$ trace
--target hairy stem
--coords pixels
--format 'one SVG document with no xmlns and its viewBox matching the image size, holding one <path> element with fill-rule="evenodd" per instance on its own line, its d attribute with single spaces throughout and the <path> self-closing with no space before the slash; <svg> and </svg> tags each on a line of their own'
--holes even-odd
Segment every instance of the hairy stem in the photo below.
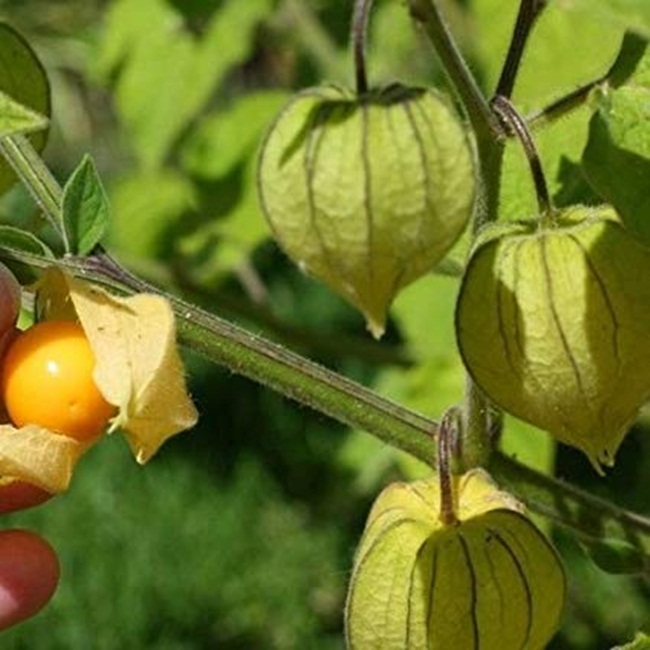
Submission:
<svg viewBox="0 0 650 650">
<path fill-rule="evenodd" d="M 495 135 L 501 134 L 501 126 L 492 112 L 486 99 L 481 91 L 475 78 L 472 74 L 436 3 L 431 0 L 407 0 L 408 6 L 413 17 L 421 22 L 439 57 L 447 74 L 459 97 L 467 113 L 468 118 L 479 140 L 484 139 L 493 140 Z"/>
<path fill-rule="evenodd" d="M 0 153 L 12 168 L 28 190 L 55 230 L 61 237 L 66 253 L 70 251 L 67 235 L 63 226 L 62 211 L 62 192 L 60 186 L 29 141 L 26 136 L 19 134 L 0 138 Z"/>
<path fill-rule="evenodd" d="M 479 187 L 473 221 L 473 229 L 476 234 L 484 225 L 497 219 L 498 213 L 500 178 L 505 142 L 505 132 L 501 123 L 492 110 L 465 61 L 436 3 L 431 0 L 407 0 L 412 15 L 421 22 L 437 53 L 449 78 L 465 108 L 469 120 L 475 132 L 479 167 Z M 462 431 L 462 450 L 464 463 L 469 467 L 488 464 L 491 448 L 489 436 L 489 404 L 468 375 Z"/>
<path fill-rule="evenodd" d="M 366 45 L 369 17 L 370 11 L 374 0 L 355 0 L 351 31 L 351 39 L 355 69 L 357 94 L 360 95 L 367 93 L 369 88 L 367 76 L 366 61 Z"/>
<path fill-rule="evenodd" d="M 492 101 L 492 106 L 505 125 L 519 140 L 524 150 L 533 180 L 540 214 L 543 220 L 552 216 L 552 204 L 546 179 L 535 144 L 524 118 L 517 111 L 508 98 L 497 95 Z"/>
<path fill-rule="evenodd" d="M 530 34 L 537 19 L 546 5 L 546 0 L 521 0 L 518 14 L 505 62 L 497 86 L 495 94 L 510 98 L 513 90 L 523 54 Z"/>
</svg>

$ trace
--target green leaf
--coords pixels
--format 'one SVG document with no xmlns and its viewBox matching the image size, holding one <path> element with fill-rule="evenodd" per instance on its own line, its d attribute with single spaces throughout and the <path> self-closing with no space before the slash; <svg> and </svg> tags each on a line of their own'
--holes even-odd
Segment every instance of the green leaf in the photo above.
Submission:
<svg viewBox="0 0 650 650">
<path fill-rule="evenodd" d="M 16 133 L 24 133 L 42 130 L 47 128 L 49 121 L 46 117 L 35 112 L 11 99 L 8 95 L 0 91 L 0 138 L 8 136 Z"/>
<path fill-rule="evenodd" d="M 243 186 L 237 200 L 232 203 L 225 212 L 220 214 L 214 213 L 203 226 L 197 228 L 178 240 L 178 248 L 181 254 L 192 261 L 189 265 L 194 281 L 208 287 L 223 279 L 224 275 L 239 267 L 260 243 L 268 238 L 269 233 L 258 203 L 255 188 L 257 167 L 254 152 L 249 152 L 249 159 L 244 161 L 243 178 Z"/>
<path fill-rule="evenodd" d="M 534 28 L 525 53 L 513 96 L 515 104 L 524 113 L 542 107 L 548 103 L 605 74 L 616 56 L 619 49 L 624 30 L 618 25 L 608 24 L 589 16 L 579 16 L 563 11 L 562 6 L 565 2 L 550 2 Z M 476 0 L 472 2 L 477 22 L 476 37 L 478 50 L 485 69 L 486 83 L 489 92 L 493 92 L 501 70 L 515 20 L 518 3 L 511 0 Z"/>
<path fill-rule="evenodd" d="M 257 91 L 241 97 L 228 109 L 214 112 L 203 120 L 189 138 L 183 150 L 183 164 L 193 173 L 204 178 L 220 178 L 232 171 L 240 161 L 248 155 L 257 145 L 263 131 L 287 100 L 287 93 L 280 91 Z"/>
<path fill-rule="evenodd" d="M 583 155 L 583 163 L 588 180 L 599 194 L 616 208 L 628 228 L 646 242 L 650 241 L 650 222 L 647 218 L 650 207 L 650 134 L 650 54 L 646 53 L 636 72 L 626 84 L 615 90 L 602 88 L 595 98 L 596 113 L 592 117 L 589 127 L 589 139 Z"/>
<path fill-rule="evenodd" d="M 64 226 L 72 252 L 79 255 L 88 255 L 101 239 L 108 225 L 109 207 L 108 199 L 92 159 L 86 155 L 65 184 L 63 197 L 62 208 Z"/>
<path fill-rule="evenodd" d="M 561 8 L 578 12 L 581 16 L 597 18 L 604 23 L 612 24 L 638 33 L 650 39 L 650 4 L 645 0 L 567 0 L 558 4 Z"/>
<path fill-rule="evenodd" d="M 111 189 L 110 193 L 112 216 L 109 226 L 109 238 L 112 246 L 118 249 L 122 254 L 136 258 L 159 258 L 168 257 L 175 243 L 175 238 L 169 235 L 177 228 L 186 214 L 194 209 L 195 200 L 193 187 L 187 178 L 171 170 L 164 169 L 154 173 L 130 175 L 116 183 Z"/>
<path fill-rule="evenodd" d="M 0 225 L 0 247 L 10 250 L 24 252 L 45 257 L 55 258 L 54 254 L 46 244 L 30 232 L 12 226 L 4 225 Z"/>
<path fill-rule="evenodd" d="M 214 14 L 201 38 L 195 38 L 183 24 L 183 18 L 164 0 L 122 0 L 113 4 L 108 20 L 108 27 L 100 54 L 99 69 L 107 78 L 117 70 L 116 99 L 117 109 L 131 134 L 135 152 L 143 166 L 148 169 L 160 167 L 171 148 L 188 124 L 204 106 L 231 68 L 245 60 L 250 54 L 257 25 L 272 9 L 273 0 L 226 0 Z"/>
<path fill-rule="evenodd" d="M 0 91 L 4 94 L 0 103 L 0 109 L 8 112 L 7 119 L 11 122 L 22 121 L 28 128 L 19 130 L 38 131 L 29 136 L 33 146 L 40 152 L 44 147 L 47 139 L 46 122 L 42 121 L 50 116 L 50 94 L 49 83 L 43 67 L 33 50 L 21 35 L 6 23 L 0 22 Z M 16 181 L 16 175 L 3 158 L 0 162 L 0 193 L 6 192 Z M 24 112 L 21 116 L 16 112 L 18 108 L 7 103 L 4 96 L 8 96 L 24 109 L 29 109 L 32 113 Z M 0 127 L 5 130 L 10 122 Z"/>
<path fill-rule="evenodd" d="M 650 650 L 650 637 L 642 633 L 638 633 L 633 641 L 623 646 L 617 646 L 611 649 L 613 650 Z"/>
</svg>

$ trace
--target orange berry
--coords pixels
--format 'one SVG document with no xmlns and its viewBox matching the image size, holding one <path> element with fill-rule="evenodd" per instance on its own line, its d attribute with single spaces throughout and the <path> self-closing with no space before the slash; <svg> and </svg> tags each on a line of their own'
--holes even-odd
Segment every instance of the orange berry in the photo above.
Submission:
<svg viewBox="0 0 650 650">
<path fill-rule="evenodd" d="M 35 424 L 86 443 L 102 434 L 115 410 L 101 395 L 92 378 L 95 361 L 93 353 L 82 327 L 78 323 L 63 321 L 44 321 L 21 333 L 10 346 L 3 362 L 1 382 L 2 395 L 7 413 L 16 427 Z"/>
</svg>

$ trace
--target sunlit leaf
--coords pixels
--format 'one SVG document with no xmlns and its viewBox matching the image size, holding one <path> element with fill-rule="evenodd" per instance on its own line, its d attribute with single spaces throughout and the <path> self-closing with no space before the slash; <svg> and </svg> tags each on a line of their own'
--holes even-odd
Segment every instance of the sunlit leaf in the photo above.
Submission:
<svg viewBox="0 0 650 650">
<path fill-rule="evenodd" d="M 108 199 L 94 164 L 90 156 L 85 156 L 66 183 L 63 196 L 62 208 L 64 227 L 73 254 L 84 255 L 90 253 L 102 237 L 107 227 L 109 210 Z"/>
<path fill-rule="evenodd" d="M 192 133 L 183 150 L 183 163 L 192 173 L 204 178 L 219 178 L 228 174 L 257 147 L 262 133 L 287 99 L 287 93 L 279 91 L 259 91 L 242 96 L 228 109 L 216 111 L 205 118 Z"/>
<path fill-rule="evenodd" d="M 142 165 L 149 170 L 160 167 L 169 151 L 191 119 L 201 110 L 232 67 L 244 61 L 250 54 L 256 27 L 272 8 L 272 0 L 227 0 L 215 12 L 203 35 L 197 38 L 184 26 L 182 16 L 165 0 L 122 0 L 112 5 L 98 65 L 105 77 L 117 71 L 116 101 L 118 110 L 133 139 L 133 147 Z"/>
<path fill-rule="evenodd" d="M 29 131 L 37 129 L 36 133 L 30 135 L 30 141 L 37 150 L 41 151 L 45 145 L 47 138 L 46 122 L 42 118 L 49 119 L 50 113 L 50 94 L 49 83 L 44 68 L 31 47 L 22 36 L 6 23 L 0 21 L 0 92 L 34 113 L 23 113 L 22 119 L 29 121 Z M 4 192 L 16 182 L 16 176 L 4 160 L 0 158 L 0 193 Z M 6 110 L 10 108 L 16 120 L 16 108 L 8 106 L 4 97 L 1 102 Z"/>
<path fill-rule="evenodd" d="M 614 25 L 637 32 L 650 39 L 650 4 L 645 0 L 564 0 L 557 3 L 561 8 L 574 11 L 581 18 L 596 18 L 605 23 Z"/>
<path fill-rule="evenodd" d="M 589 141 L 582 157 L 588 180 L 601 195 L 615 206 L 628 228 L 646 242 L 650 242 L 650 220 L 646 217 L 650 212 L 650 136 L 650 54 L 646 53 L 635 74 L 622 86 L 616 89 L 602 88 L 595 98 L 596 111 L 590 123 Z"/>
</svg>

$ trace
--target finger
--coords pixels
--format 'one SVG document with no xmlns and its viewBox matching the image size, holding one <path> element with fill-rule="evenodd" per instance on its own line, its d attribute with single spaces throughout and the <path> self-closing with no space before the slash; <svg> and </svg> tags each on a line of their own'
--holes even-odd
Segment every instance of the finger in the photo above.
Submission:
<svg viewBox="0 0 650 650">
<path fill-rule="evenodd" d="M 5 629 L 37 613 L 51 598 L 56 588 L 60 572 L 58 559 L 52 547 L 44 540 L 32 533 L 21 530 L 8 530 L 0 533 L 0 630 Z"/>
<path fill-rule="evenodd" d="M 33 485 L 20 481 L 14 481 L 4 484 L 0 484 L 0 514 L 4 514 L 38 505 L 50 499 L 53 495 L 46 491 Z"/>
</svg>

